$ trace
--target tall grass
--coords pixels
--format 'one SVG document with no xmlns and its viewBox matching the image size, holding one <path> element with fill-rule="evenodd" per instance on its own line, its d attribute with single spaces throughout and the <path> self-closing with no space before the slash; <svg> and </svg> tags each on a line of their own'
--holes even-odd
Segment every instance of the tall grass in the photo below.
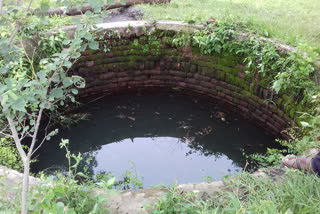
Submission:
<svg viewBox="0 0 320 214">
<path fill-rule="evenodd" d="M 244 22 L 250 30 L 256 31 L 261 35 L 278 39 L 286 43 L 293 45 L 297 45 L 300 43 L 305 43 L 320 50 L 320 0 L 230 0 L 171 0 L 171 4 L 166 4 L 160 5 L 156 4 L 152 5 L 140 5 L 139 7 L 145 10 L 146 13 L 145 18 L 152 19 L 163 19 L 189 21 L 193 20 L 199 23 L 203 23 L 211 17 L 219 19 L 225 19 L 230 18 L 236 21 Z"/>
<path fill-rule="evenodd" d="M 226 191 L 215 194 L 204 200 L 195 200 L 194 196 L 173 191 L 156 203 L 151 213 L 155 214 L 166 213 L 173 213 L 218 214 L 230 213 L 244 214 L 248 214 L 252 213 L 256 214 L 311 214 L 320 213 L 319 209 L 320 199 L 320 178 L 315 175 L 309 175 L 298 172 L 289 171 L 283 176 L 281 181 L 276 183 L 271 179 L 264 179 L 253 177 L 247 173 L 242 173 L 238 176 L 230 179 Z"/>
</svg>

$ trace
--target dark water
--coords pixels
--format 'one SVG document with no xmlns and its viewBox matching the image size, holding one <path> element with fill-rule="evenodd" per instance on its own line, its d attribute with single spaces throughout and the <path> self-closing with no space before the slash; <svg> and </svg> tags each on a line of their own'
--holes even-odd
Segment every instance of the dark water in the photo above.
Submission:
<svg viewBox="0 0 320 214">
<path fill-rule="evenodd" d="M 261 129 L 220 107 L 213 102 L 197 96 L 183 95 L 177 92 L 137 93 L 124 94 L 115 96 L 110 96 L 86 106 L 80 110 L 90 114 L 87 120 L 82 121 L 69 129 L 63 128 L 58 135 L 44 145 L 39 153 L 38 162 L 33 165 L 33 172 L 45 171 L 50 172 L 68 167 L 64 150 L 60 149 L 58 145 L 61 138 L 70 139 L 70 149 L 72 153 L 82 152 L 86 158 L 93 157 L 93 161 L 88 165 L 89 172 L 96 174 L 100 172 L 110 172 L 119 178 L 126 170 L 130 170 L 140 178 L 143 178 L 143 186 L 148 187 L 162 183 L 176 183 L 203 182 L 205 176 L 209 176 L 216 180 L 225 175 L 234 174 L 242 170 L 246 162 L 241 150 L 248 154 L 255 152 L 265 153 L 267 147 L 275 146 L 274 140 Z"/>
</svg>

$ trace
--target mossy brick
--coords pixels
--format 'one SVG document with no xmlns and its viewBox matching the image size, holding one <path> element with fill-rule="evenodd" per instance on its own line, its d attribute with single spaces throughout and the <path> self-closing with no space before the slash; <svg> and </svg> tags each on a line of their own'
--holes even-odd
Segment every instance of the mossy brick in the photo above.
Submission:
<svg viewBox="0 0 320 214">
<path fill-rule="evenodd" d="M 249 85 L 249 89 L 250 93 L 255 94 L 256 94 L 256 90 L 257 88 L 255 83 L 253 82 Z"/>
<path fill-rule="evenodd" d="M 218 70 L 224 71 L 226 73 L 234 73 L 232 68 L 228 67 L 229 66 L 225 66 L 218 64 L 217 63 L 214 67 Z"/>
<path fill-rule="evenodd" d="M 234 82 L 235 77 L 231 74 L 227 73 L 225 75 L 225 80 L 226 82 L 231 84 L 235 84 L 235 80 Z"/>
<path fill-rule="evenodd" d="M 190 67 L 190 72 L 193 72 L 194 73 L 198 71 L 198 66 L 195 64 L 191 64 Z"/>
<path fill-rule="evenodd" d="M 218 72 L 217 70 L 217 76 L 216 76 L 218 80 L 225 81 L 225 73 L 224 72 L 219 70 Z"/>
<path fill-rule="evenodd" d="M 221 92 L 224 91 L 224 88 L 220 87 L 221 86 L 217 86 L 215 87 L 217 92 Z"/>
<path fill-rule="evenodd" d="M 234 84 L 246 90 L 249 90 L 249 87 L 246 81 L 236 76 L 234 78 Z"/>
<path fill-rule="evenodd" d="M 204 67 L 215 68 L 216 66 L 215 67 L 215 62 L 209 61 L 196 60 L 192 60 L 192 63 L 194 63 L 198 65 L 199 66 Z"/>
<path fill-rule="evenodd" d="M 184 62 L 179 63 L 181 64 L 181 70 L 185 72 L 190 72 L 190 63 Z"/>
<path fill-rule="evenodd" d="M 220 55 L 218 60 L 219 64 L 225 65 L 228 66 L 237 66 L 241 61 L 240 57 L 239 57 L 235 55 L 227 54 L 222 54 L 224 55 Z"/>
<path fill-rule="evenodd" d="M 244 97 L 249 98 L 250 98 L 252 94 L 250 92 L 246 90 L 242 90 L 241 93 Z"/>
</svg>

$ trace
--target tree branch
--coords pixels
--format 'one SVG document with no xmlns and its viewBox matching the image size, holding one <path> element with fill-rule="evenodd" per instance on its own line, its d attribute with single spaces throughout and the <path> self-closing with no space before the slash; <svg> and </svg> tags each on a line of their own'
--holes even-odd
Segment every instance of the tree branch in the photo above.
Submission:
<svg viewBox="0 0 320 214">
<path fill-rule="evenodd" d="M 51 121 L 51 120 L 50 118 L 45 129 L 45 135 L 40 144 L 38 144 L 40 145 L 36 147 L 32 153 L 31 155 L 32 157 L 34 153 L 35 155 L 35 153 L 42 145 L 45 141 L 47 137 L 47 131 Z"/>
<path fill-rule="evenodd" d="M 3 10 L 4 0 L 1 0 L 0 3 L 0 16 L 4 15 L 3 14 Z"/>
<path fill-rule="evenodd" d="M 27 156 L 28 157 L 30 158 L 32 154 L 37 138 L 37 136 L 39 129 L 40 124 L 42 115 L 44 109 L 42 108 L 40 108 L 37 119 L 35 126 L 35 128 L 34 132 L 32 136 L 32 140 L 30 148 L 28 153 Z"/>
<path fill-rule="evenodd" d="M 12 134 L 12 138 L 14 139 L 17 149 L 23 161 L 26 161 L 27 157 L 26 153 L 25 152 L 22 147 L 21 140 L 20 142 L 19 136 L 17 132 L 16 128 L 12 119 L 8 116 L 6 117 L 7 119 L 9 124 L 9 128 L 10 128 Z"/>
<path fill-rule="evenodd" d="M 10 46 L 13 41 L 16 35 L 19 31 L 21 27 L 22 26 L 18 23 L 17 22 L 15 29 L 15 30 L 9 39 L 9 44 Z"/>
</svg>

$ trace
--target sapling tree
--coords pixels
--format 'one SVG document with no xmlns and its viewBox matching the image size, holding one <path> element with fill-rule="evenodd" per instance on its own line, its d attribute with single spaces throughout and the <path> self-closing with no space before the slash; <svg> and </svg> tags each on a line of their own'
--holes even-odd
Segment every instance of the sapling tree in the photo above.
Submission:
<svg viewBox="0 0 320 214">
<path fill-rule="evenodd" d="M 45 132 L 44 138 L 40 139 L 39 135 L 40 125 L 43 120 L 44 113 L 48 111 L 54 111 L 60 106 L 64 106 L 66 102 L 75 102 L 75 96 L 78 92 L 78 88 L 83 88 L 85 84 L 84 80 L 79 76 L 73 76 L 68 73 L 72 66 L 81 56 L 81 52 L 88 48 L 93 49 L 99 49 L 99 44 L 96 40 L 96 35 L 97 29 L 94 23 L 102 21 L 94 14 L 101 14 L 103 6 L 103 1 L 88 1 L 95 12 L 88 11 L 80 18 L 72 18 L 77 27 L 73 38 L 69 40 L 65 38 L 62 42 L 63 48 L 59 53 L 47 53 L 44 58 L 33 53 L 37 53 L 37 48 L 32 49 L 32 53 L 26 50 L 24 39 L 31 36 L 22 33 L 28 26 L 28 20 L 33 16 L 29 11 L 32 0 L 29 1 L 26 8 L 15 5 L 11 5 L 7 7 L 3 7 L 3 1 L 0 2 L 0 19 L 2 28 L 6 25 L 12 31 L 8 34 L 0 36 L 0 120 L 6 122 L 0 123 L 0 135 L 12 138 L 20 155 L 24 168 L 22 186 L 21 213 L 27 213 L 27 201 L 29 185 L 30 162 L 36 151 L 57 131 Z M 25 150 L 23 146 L 23 141 L 28 141 L 29 150 Z M 49 6 L 41 4 L 41 8 L 49 9 Z M 39 57 L 36 61 L 34 56 Z"/>
</svg>

